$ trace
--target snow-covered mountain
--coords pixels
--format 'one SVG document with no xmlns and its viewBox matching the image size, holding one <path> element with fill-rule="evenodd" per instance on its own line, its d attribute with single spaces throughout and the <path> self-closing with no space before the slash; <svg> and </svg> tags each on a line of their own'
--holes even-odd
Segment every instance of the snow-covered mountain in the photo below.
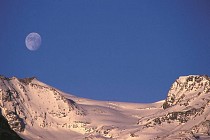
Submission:
<svg viewBox="0 0 210 140">
<path fill-rule="evenodd" d="M 130 103 L 103 101 L 99 101 L 81 98 L 63 92 L 39 81 L 35 78 L 31 78 L 19 79 L 15 77 L 9 78 L 0 75 L 0 139 L 6 137 L 12 139 L 20 139 L 18 135 L 22 138 L 28 140 L 40 139 L 41 140 L 56 140 L 60 139 L 71 140 L 102 140 L 106 139 L 127 140 L 173 140 L 177 139 L 194 140 L 198 139 L 205 140 L 210 139 L 210 78 L 207 76 L 192 75 L 188 76 L 184 76 L 177 79 L 170 88 L 167 98 L 165 100 L 150 104 Z"/>
</svg>

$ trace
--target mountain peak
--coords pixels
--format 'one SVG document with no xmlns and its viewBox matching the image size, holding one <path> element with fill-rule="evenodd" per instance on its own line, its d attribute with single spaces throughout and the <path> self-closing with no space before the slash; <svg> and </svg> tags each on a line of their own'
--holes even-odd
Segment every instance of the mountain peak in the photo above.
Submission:
<svg viewBox="0 0 210 140">
<path fill-rule="evenodd" d="M 193 99 L 197 97 L 202 94 L 204 94 L 210 91 L 210 78 L 206 75 L 192 75 L 188 76 L 182 76 L 177 79 L 172 85 L 168 93 L 168 95 L 163 106 L 164 108 L 165 109 L 174 105 L 182 102 L 183 101 L 187 101 L 185 100 L 191 98 Z M 198 95 L 195 95 L 196 94 Z"/>
<path fill-rule="evenodd" d="M 6 77 L 2 75 L 0 75 L 0 79 L 5 80 L 12 80 L 16 79 L 20 81 L 20 82 L 27 83 L 27 84 L 31 82 L 32 80 L 36 79 L 37 81 L 37 78 L 35 77 L 19 78 L 18 78 L 14 76 L 10 78 L 8 77 Z"/>
<path fill-rule="evenodd" d="M 18 80 L 21 82 L 27 84 L 31 83 L 34 79 L 37 80 L 37 78 L 35 77 L 29 77 L 27 78 L 23 78 Z"/>
<path fill-rule="evenodd" d="M 209 81 L 210 77 L 209 79 L 208 75 L 190 75 L 188 76 L 181 76 L 175 81 L 177 82 L 185 84 L 195 82 L 200 83 L 198 82 L 205 81 Z"/>
<path fill-rule="evenodd" d="M 19 79 L 15 77 L 9 78 L 1 76 L 0 85 L 0 106 L 2 111 L 2 115 L 7 119 L 10 126 L 14 131 L 20 132 L 25 131 L 26 126 L 31 126 L 37 125 L 43 127 L 56 125 L 53 123 L 53 119 L 46 121 L 46 114 L 53 118 L 60 118 L 61 120 L 65 117 L 70 119 L 69 117 L 74 114 L 79 114 L 83 115 L 83 110 L 79 108 L 73 100 L 65 98 L 65 96 L 59 91 L 51 87 L 40 82 L 34 77 L 29 78 Z"/>
</svg>

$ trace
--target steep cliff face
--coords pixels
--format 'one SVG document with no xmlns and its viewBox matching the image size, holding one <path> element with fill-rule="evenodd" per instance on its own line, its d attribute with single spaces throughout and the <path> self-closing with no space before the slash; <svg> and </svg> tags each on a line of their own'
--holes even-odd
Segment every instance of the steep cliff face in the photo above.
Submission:
<svg viewBox="0 0 210 140">
<path fill-rule="evenodd" d="M 178 104 L 182 106 L 182 105 L 186 106 L 190 104 L 194 100 L 200 96 L 202 96 L 210 92 L 210 78 L 207 76 L 200 76 L 194 75 L 196 76 L 191 75 L 193 76 L 187 76 L 181 77 L 175 81 L 169 91 L 168 96 L 165 101 L 163 107 L 165 109 Z M 207 100 L 203 101 L 202 100 L 200 101 L 204 104 L 206 104 Z"/>
<path fill-rule="evenodd" d="M 36 78 L 31 78 L 19 79 L 14 77 L 12 78 L 8 78 L 1 76 L 0 79 L 0 107 L 2 116 L 6 119 L 11 129 L 15 131 L 20 133 L 24 132 L 30 128 L 32 129 L 38 127 L 44 128 L 51 127 L 62 127 L 62 125 L 67 124 L 66 119 L 69 123 L 75 119 L 73 119 L 75 115 L 77 116 L 81 116 L 85 115 L 84 110 L 78 107 L 76 103 L 73 100 L 65 98 L 59 91 L 36 80 Z"/>
<path fill-rule="evenodd" d="M 180 77 L 174 82 L 170 89 L 167 97 L 163 104 L 163 108 L 164 110 L 151 116 L 147 117 L 147 120 L 143 119 L 139 120 L 139 124 L 143 124 L 146 128 L 153 127 L 151 128 L 159 127 L 163 127 L 168 128 L 172 131 L 162 136 L 160 134 L 156 139 L 171 139 L 178 138 L 183 139 L 181 138 L 195 139 L 199 138 L 201 139 L 210 138 L 209 133 L 210 135 L 210 128 L 209 124 L 210 114 L 210 78 L 207 76 L 193 75 L 189 75 L 191 76 L 186 76 Z"/>
<path fill-rule="evenodd" d="M 24 140 L 18 136 L 15 131 L 13 131 L 8 123 L 8 122 L 4 117 L 3 115 L 2 117 L 1 111 L 0 109 L 0 139 L 3 140 Z"/>
<path fill-rule="evenodd" d="M 84 139 L 88 140 L 95 139 L 126 139 L 139 140 L 143 139 L 154 140 L 163 140 L 186 139 L 192 140 L 197 139 L 201 140 L 210 139 L 210 80 L 209 76 L 195 75 L 179 77 L 172 85 L 165 100 L 149 104 L 141 104 L 101 101 L 97 101 L 81 98 L 65 93 L 54 88 L 39 81 L 35 77 L 22 79 L 14 78 L 7 78 L 3 76 L 0 76 L 0 140 L 3 137 L 11 137 L 11 139 L 21 139 L 18 135 L 27 140 L 34 139 L 48 140 L 61 139 L 69 139 L 79 140 Z"/>
</svg>

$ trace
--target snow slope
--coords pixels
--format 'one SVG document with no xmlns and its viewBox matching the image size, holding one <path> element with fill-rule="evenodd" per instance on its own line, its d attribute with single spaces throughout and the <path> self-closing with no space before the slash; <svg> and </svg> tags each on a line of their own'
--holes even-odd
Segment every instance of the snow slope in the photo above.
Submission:
<svg viewBox="0 0 210 140">
<path fill-rule="evenodd" d="M 171 87 L 166 100 L 148 104 L 99 101 L 81 98 L 63 92 L 39 81 L 35 78 L 31 78 L 19 79 L 15 77 L 9 78 L 0 75 L 0 113 L 7 119 L 8 123 L 13 130 L 24 139 L 29 140 L 37 139 L 44 140 L 55 140 L 59 139 L 72 140 L 82 140 L 80 139 L 91 140 L 117 139 L 122 140 L 153 140 L 158 139 L 162 140 L 187 139 L 191 140 L 196 139 L 210 139 L 210 78 L 207 76 L 192 75 L 180 77 L 176 80 Z"/>
</svg>

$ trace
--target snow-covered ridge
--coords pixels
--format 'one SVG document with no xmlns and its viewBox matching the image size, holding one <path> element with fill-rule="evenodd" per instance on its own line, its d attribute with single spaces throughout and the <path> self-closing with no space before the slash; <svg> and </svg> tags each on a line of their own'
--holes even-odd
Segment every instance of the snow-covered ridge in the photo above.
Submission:
<svg viewBox="0 0 210 140">
<path fill-rule="evenodd" d="M 185 105 L 189 104 L 189 101 L 193 99 L 193 98 L 197 98 L 199 96 L 210 92 L 210 79 L 208 76 L 204 75 L 203 76 L 199 75 L 192 75 L 188 76 L 183 76 L 176 80 L 171 87 L 169 91 L 168 96 L 164 104 L 164 108 L 166 108 L 170 107 L 179 103 Z"/>
<path fill-rule="evenodd" d="M 15 77 L 9 78 L 0 75 L 0 117 L 3 116 L 7 120 L 10 127 L 22 137 L 27 140 L 37 139 L 50 140 L 63 139 L 67 140 L 96 139 L 120 139 L 153 140 L 157 139 L 164 140 L 162 139 L 169 140 L 186 138 L 191 139 L 210 139 L 210 86 L 210 80 L 209 76 L 194 75 L 179 77 L 172 85 L 165 100 L 149 104 L 115 102 L 103 101 L 97 101 L 78 97 L 63 92 L 39 81 L 35 77 L 29 78 L 19 79 Z"/>
</svg>

